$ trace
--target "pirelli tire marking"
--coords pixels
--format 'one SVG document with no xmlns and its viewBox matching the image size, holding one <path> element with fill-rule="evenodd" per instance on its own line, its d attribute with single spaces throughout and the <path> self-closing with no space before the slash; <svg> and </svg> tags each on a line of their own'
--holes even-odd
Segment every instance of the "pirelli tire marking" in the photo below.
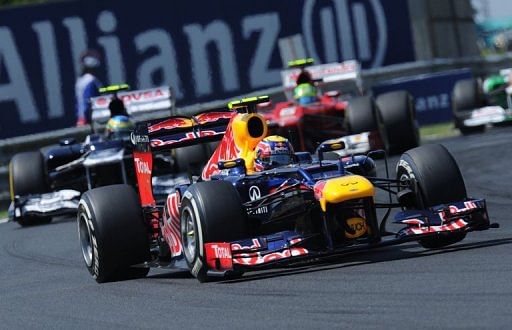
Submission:
<svg viewBox="0 0 512 330">
<path fill-rule="evenodd" d="M 404 172 L 400 177 L 400 181 L 404 181 L 412 179 L 415 179 L 415 176 L 413 171 L 412 168 L 408 162 L 402 159 L 400 159 L 397 165 L 397 167 L 396 171 L 398 172 L 398 171 L 400 167 L 404 168 L 407 173 L 407 176 Z"/>
</svg>

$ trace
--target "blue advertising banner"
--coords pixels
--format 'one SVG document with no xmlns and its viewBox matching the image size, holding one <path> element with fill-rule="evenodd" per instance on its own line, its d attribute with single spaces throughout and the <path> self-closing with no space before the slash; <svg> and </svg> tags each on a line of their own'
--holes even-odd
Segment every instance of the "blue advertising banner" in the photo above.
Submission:
<svg viewBox="0 0 512 330">
<path fill-rule="evenodd" d="M 298 34 L 302 35 L 308 55 L 323 63 L 358 58 L 365 69 L 414 60 L 407 0 L 269 0 L 249 1 L 227 0 L 205 1 L 149 1 L 139 2 L 107 0 L 61 2 L 28 7 L 0 10 L 0 139 L 70 126 L 75 123 L 74 83 L 80 72 L 78 58 L 84 50 L 92 48 L 101 52 L 104 61 L 100 78 L 104 84 L 127 82 L 133 89 L 170 85 L 174 90 L 179 106 L 229 97 L 280 84 L 279 71 L 284 67 L 279 54 L 278 39 Z"/>
<path fill-rule="evenodd" d="M 430 124 L 451 121 L 453 120 L 451 104 L 451 94 L 456 81 L 464 79 L 471 78 L 473 73 L 468 69 L 460 69 L 431 74 L 426 74 L 395 79 L 373 86 L 372 89 L 376 96 L 383 93 L 398 90 L 407 90 L 415 98 L 416 112 L 417 118 L 420 125 Z"/>
</svg>

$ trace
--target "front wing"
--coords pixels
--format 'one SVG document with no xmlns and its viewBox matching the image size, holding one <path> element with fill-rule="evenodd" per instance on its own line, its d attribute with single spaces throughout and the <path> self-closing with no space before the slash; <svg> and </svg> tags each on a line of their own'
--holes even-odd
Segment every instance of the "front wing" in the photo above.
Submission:
<svg viewBox="0 0 512 330">
<path fill-rule="evenodd" d="M 493 124 L 500 123 L 512 120 L 512 111 L 509 109 L 505 109 L 500 106 L 488 106 L 478 109 L 472 110 L 466 118 L 463 118 L 463 125 L 466 127 L 474 127 L 489 124 Z"/>
<path fill-rule="evenodd" d="M 78 204 L 81 193 L 78 191 L 68 189 L 58 191 L 44 194 L 16 197 L 10 208 L 12 211 L 9 216 L 11 221 L 15 221 L 18 219 L 29 216 L 36 216 L 40 217 L 51 216 L 57 216 L 71 214 L 75 214 L 78 208 Z"/>
<path fill-rule="evenodd" d="M 467 201 L 459 202 L 448 205 L 441 205 L 422 211 L 408 211 L 398 213 L 395 219 L 395 223 L 405 224 L 404 228 L 392 236 L 383 237 L 379 242 L 371 242 L 357 243 L 326 249 L 311 248 L 308 243 L 313 236 L 305 236 L 293 231 L 286 231 L 267 236 L 231 242 L 205 243 L 205 254 L 210 276 L 223 276 L 237 269 L 250 270 L 267 268 L 277 264 L 284 265 L 300 261 L 331 256 L 341 255 L 390 245 L 394 245 L 436 236 L 442 233 L 446 235 L 453 233 L 469 232 L 477 230 L 486 230 L 492 227 L 497 227 L 497 224 L 490 224 L 484 199 L 468 199 Z"/>
</svg>

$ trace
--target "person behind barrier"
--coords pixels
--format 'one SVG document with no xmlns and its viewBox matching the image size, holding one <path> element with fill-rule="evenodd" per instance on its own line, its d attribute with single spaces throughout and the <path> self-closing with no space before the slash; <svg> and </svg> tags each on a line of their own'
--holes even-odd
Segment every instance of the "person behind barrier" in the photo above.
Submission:
<svg viewBox="0 0 512 330">
<path fill-rule="evenodd" d="M 277 135 L 273 135 L 265 138 L 259 142 L 255 149 L 255 171 L 262 171 L 271 169 L 277 167 L 292 164 L 294 152 L 291 143 L 285 138 Z"/>
<path fill-rule="evenodd" d="M 80 62 L 82 70 L 81 76 L 77 78 L 75 85 L 76 115 L 77 118 L 76 125 L 81 126 L 90 123 L 92 114 L 89 102 L 90 98 L 99 95 L 99 90 L 102 86 L 102 84 L 97 77 L 97 72 L 101 65 L 101 61 L 99 53 L 93 50 L 86 50 L 80 57 Z"/>
</svg>

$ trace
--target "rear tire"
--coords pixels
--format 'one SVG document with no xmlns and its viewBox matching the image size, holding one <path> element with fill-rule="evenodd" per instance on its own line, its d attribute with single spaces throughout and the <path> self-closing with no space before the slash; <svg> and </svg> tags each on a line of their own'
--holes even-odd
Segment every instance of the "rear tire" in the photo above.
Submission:
<svg viewBox="0 0 512 330">
<path fill-rule="evenodd" d="M 25 196 L 33 194 L 41 194 L 49 192 L 49 188 L 46 179 L 44 163 L 44 159 L 42 155 L 38 150 L 33 152 L 25 152 L 17 154 L 13 156 L 9 165 L 9 180 L 11 199 L 13 201 L 15 196 Z M 49 217 L 26 216 L 16 220 L 22 227 L 27 226 L 43 224 L 51 222 L 52 218 Z"/>
<path fill-rule="evenodd" d="M 463 79 L 465 80 L 460 80 L 455 83 L 452 95 L 452 109 L 454 117 L 454 126 L 460 130 L 461 134 L 465 135 L 483 132 L 486 127 L 485 125 L 470 127 L 464 125 L 464 119 L 470 118 L 471 111 L 481 107 L 483 103 L 481 100 L 478 82 L 474 79 Z"/>
<path fill-rule="evenodd" d="M 460 170 L 456 162 L 452 156 L 444 146 L 435 144 L 421 146 L 408 151 L 402 155 L 397 166 L 397 179 L 401 181 L 409 181 L 411 188 L 415 193 L 415 208 L 419 209 L 423 209 L 437 205 L 444 204 L 456 201 L 462 201 L 467 198 L 466 187 Z M 418 241 L 424 248 L 440 248 L 460 241 L 465 238 L 466 233 L 451 233 L 441 232 L 438 236 L 422 239 Z"/>
<path fill-rule="evenodd" d="M 364 96 L 351 99 L 346 113 L 346 119 L 348 130 L 351 134 L 355 134 L 377 130 L 376 108 L 374 100 L 369 96 Z"/>
<path fill-rule="evenodd" d="M 207 274 L 208 269 L 203 244 L 211 242 L 229 242 L 246 238 L 248 233 L 247 224 L 247 215 L 237 190 L 231 183 L 224 181 L 209 181 L 192 184 L 183 197 L 180 210 L 181 234 L 185 259 L 192 274 L 201 282 L 212 280 Z"/>
<path fill-rule="evenodd" d="M 381 137 L 386 150 L 391 154 L 397 154 L 419 145 L 419 135 L 418 126 L 416 120 L 415 109 L 412 96 L 406 91 L 395 91 L 380 95 L 376 100 L 379 122 L 379 128 Z"/>
<path fill-rule="evenodd" d="M 93 189 L 84 193 L 79 203 L 78 214 L 78 230 L 82 253 L 87 268 L 95 280 L 99 283 L 117 280 L 145 277 L 149 271 L 149 268 L 135 268 L 130 266 L 142 263 L 149 260 L 149 244 L 147 227 L 144 221 L 139 199 L 133 188 L 128 185 L 113 185 Z"/>
</svg>

